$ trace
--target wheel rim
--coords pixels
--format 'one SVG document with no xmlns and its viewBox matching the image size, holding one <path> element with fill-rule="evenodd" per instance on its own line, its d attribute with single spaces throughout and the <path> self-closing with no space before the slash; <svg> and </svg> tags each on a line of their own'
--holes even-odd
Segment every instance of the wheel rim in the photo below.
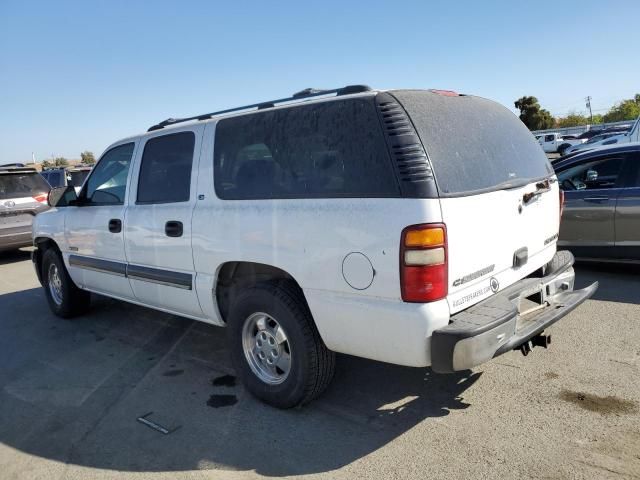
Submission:
<svg viewBox="0 0 640 480">
<path fill-rule="evenodd" d="M 58 267 L 53 263 L 49 266 L 48 273 L 48 286 L 50 294 L 53 300 L 57 305 L 61 305 L 63 296 L 62 293 L 62 281 L 59 272 Z"/>
<path fill-rule="evenodd" d="M 249 316 L 244 322 L 242 336 L 242 344 L 245 357 L 253 372 L 259 379 L 268 384 L 279 384 L 285 381 L 289 374 L 291 366 L 291 350 L 288 338 L 282 326 L 271 316 L 262 312 L 258 312 Z"/>
</svg>

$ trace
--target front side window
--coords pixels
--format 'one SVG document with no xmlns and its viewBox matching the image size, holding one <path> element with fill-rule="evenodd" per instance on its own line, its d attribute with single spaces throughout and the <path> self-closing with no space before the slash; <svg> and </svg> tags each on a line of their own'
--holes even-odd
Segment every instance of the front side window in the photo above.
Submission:
<svg viewBox="0 0 640 480">
<path fill-rule="evenodd" d="M 195 142 L 195 134 L 191 132 L 182 132 L 153 138 L 147 141 L 143 153 L 138 183 L 137 204 L 146 204 L 180 202 L 189 201 L 190 193 L 191 174 Z"/>
<path fill-rule="evenodd" d="M 126 189 L 127 179 L 134 148 L 134 143 L 127 143 L 113 148 L 104 154 L 93 170 L 85 185 L 84 193 L 81 195 L 81 199 L 87 204 L 92 205 L 120 205 L 124 204 Z"/>
<path fill-rule="evenodd" d="M 554 141 L 554 136 L 552 135 L 546 135 L 544 139 L 545 142 L 550 142 Z"/>
<path fill-rule="evenodd" d="M 373 102 L 362 99 L 335 101 L 262 112 L 221 120 L 216 128 L 214 163 L 214 183 L 218 197 L 224 199 L 330 198 L 349 197 L 392 197 L 400 194 Z"/>
<path fill-rule="evenodd" d="M 599 159 L 568 168 L 558 173 L 558 179 L 563 190 L 607 189 L 616 187 L 619 182 L 619 176 L 624 163 L 624 157 L 618 156 L 619 157 Z"/>
</svg>

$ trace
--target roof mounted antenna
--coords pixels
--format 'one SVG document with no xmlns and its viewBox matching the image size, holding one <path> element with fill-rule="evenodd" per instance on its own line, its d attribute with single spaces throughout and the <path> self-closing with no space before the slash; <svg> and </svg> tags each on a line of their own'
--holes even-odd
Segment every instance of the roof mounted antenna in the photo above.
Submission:
<svg viewBox="0 0 640 480">
<path fill-rule="evenodd" d="M 259 110 L 273 108 L 278 104 L 321 96 L 334 94 L 338 96 L 346 95 L 365 92 L 372 90 L 368 85 L 349 85 L 341 88 L 325 90 L 324 89 L 308 88 L 295 93 L 290 97 L 262 102 L 253 104 L 190 117 L 182 118 L 170 118 L 150 127 L 147 131 L 149 132 L 162 129 L 167 126 L 194 120 L 206 120 L 218 115 L 240 111 L 256 109 Z"/>
</svg>

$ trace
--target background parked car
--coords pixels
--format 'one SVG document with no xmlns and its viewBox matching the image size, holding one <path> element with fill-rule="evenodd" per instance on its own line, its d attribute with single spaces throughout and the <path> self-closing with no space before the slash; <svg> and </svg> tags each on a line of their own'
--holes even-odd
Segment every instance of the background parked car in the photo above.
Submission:
<svg viewBox="0 0 640 480">
<path fill-rule="evenodd" d="M 627 143 L 640 141 L 640 130 L 639 126 L 640 122 L 640 116 L 638 118 L 630 129 L 626 131 L 617 131 L 617 134 L 610 136 L 607 138 L 588 144 L 577 145 L 573 150 L 573 152 L 583 150 L 585 150 L 597 147 L 610 145 Z M 605 133 L 616 133 L 616 129 L 612 129 Z M 571 153 L 568 148 L 564 153 Z"/>
<path fill-rule="evenodd" d="M 34 216 L 38 213 L 49 209 L 47 199 L 50 187 L 38 173 L 35 169 L 14 167 L 0 167 L 0 250 L 6 250 L 15 249 L 32 244 L 32 236 L 31 229 Z"/>
<path fill-rule="evenodd" d="M 635 142 L 624 145 L 600 148 L 575 155 L 554 164 L 560 186 L 565 194 L 565 204 L 560 229 L 558 245 L 573 251 L 577 258 L 584 258 L 612 260 L 640 260 L 640 143 Z"/>
<path fill-rule="evenodd" d="M 582 144 L 572 146 L 564 150 L 563 154 L 566 155 L 579 151 L 583 150 L 584 151 L 588 150 L 593 149 L 595 144 L 602 145 L 598 142 L 601 142 L 613 136 L 620 135 L 619 131 L 614 132 L 604 133 L 592 136 L 589 140 Z"/>
<path fill-rule="evenodd" d="M 584 143 L 586 139 L 569 138 L 569 136 L 563 136 L 558 133 L 548 133 L 537 137 L 539 142 L 546 153 L 558 153 L 562 154 L 565 149 L 571 147 L 569 146 L 578 145 Z"/>
<path fill-rule="evenodd" d="M 41 174 L 49 184 L 53 188 L 65 186 L 73 186 L 78 194 L 81 188 L 81 187 L 91 170 L 91 167 L 72 167 L 65 169 L 51 169 L 43 171 Z"/>
</svg>

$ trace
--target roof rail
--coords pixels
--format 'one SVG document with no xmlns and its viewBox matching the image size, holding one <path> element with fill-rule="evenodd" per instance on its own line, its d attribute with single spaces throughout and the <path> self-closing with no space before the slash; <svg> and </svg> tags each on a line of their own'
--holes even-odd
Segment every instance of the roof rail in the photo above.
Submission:
<svg viewBox="0 0 640 480">
<path fill-rule="evenodd" d="M 0 167 L 0 173 L 28 173 L 37 172 L 36 168 L 30 167 L 19 167 L 4 166 Z"/>
<path fill-rule="evenodd" d="M 267 101 L 253 104 L 190 117 L 174 119 L 170 118 L 150 127 L 147 131 L 149 132 L 161 129 L 165 127 L 179 123 L 197 120 L 207 120 L 217 115 L 246 110 L 256 109 L 260 110 L 274 107 L 277 104 L 296 101 L 315 97 L 334 94 L 337 96 L 364 92 L 372 90 L 368 85 L 349 85 L 341 88 L 326 90 L 320 89 L 308 88 L 295 93 L 290 97 Z"/>
</svg>

